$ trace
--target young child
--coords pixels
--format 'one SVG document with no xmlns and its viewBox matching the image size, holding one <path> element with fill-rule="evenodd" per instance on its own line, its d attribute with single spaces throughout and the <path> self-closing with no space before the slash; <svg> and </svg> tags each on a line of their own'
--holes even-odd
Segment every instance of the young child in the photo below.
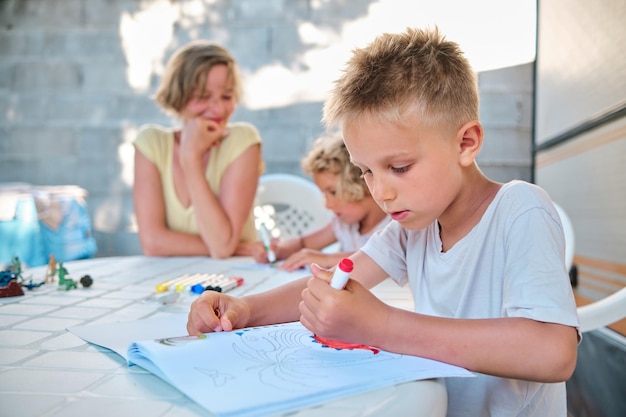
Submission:
<svg viewBox="0 0 626 417">
<path fill-rule="evenodd" d="M 314 182 L 324 194 L 326 207 L 335 214 L 334 218 L 324 227 L 303 236 L 271 242 L 271 247 L 278 260 L 285 259 L 279 268 L 290 271 L 315 263 L 323 267 L 329 268 L 337 264 L 341 259 L 350 255 L 359 249 L 375 231 L 384 228 L 391 219 L 378 205 L 369 192 L 359 169 L 350 162 L 350 156 L 341 137 L 337 135 L 320 137 L 314 143 L 312 148 L 301 162 L 303 171 L 312 177 Z M 259 262 L 268 263 L 267 253 L 261 243 L 257 243 L 253 257 Z M 339 251 L 328 253 L 322 252 L 322 249 L 337 242 L 339 243 Z"/>
<path fill-rule="evenodd" d="M 324 121 L 329 125 L 340 125 L 352 162 L 361 169 L 372 196 L 394 220 L 379 234 L 372 236 L 363 248 L 350 257 L 356 265 L 344 290 L 336 290 L 327 285 L 332 272 L 310 265 L 314 277 L 291 282 L 273 290 L 237 299 L 207 291 L 192 304 L 187 327 L 190 334 L 297 320 L 320 337 L 370 345 L 390 351 L 430 358 L 464 367 L 476 373 L 477 378 L 447 378 L 448 416 L 566 416 L 565 383 L 575 368 L 578 341 L 576 308 L 564 261 L 564 238 L 560 219 L 548 195 L 537 186 L 517 180 L 502 185 L 486 178 L 475 163 L 483 141 L 483 128 L 479 122 L 477 78 L 456 43 L 445 40 L 437 30 L 408 29 L 402 34 L 383 34 L 367 47 L 355 51 L 324 107 Z M 415 312 L 397 309 L 383 303 L 367 290 L 388 277 L 411 287 L 415 303 Z"/>
</svg>

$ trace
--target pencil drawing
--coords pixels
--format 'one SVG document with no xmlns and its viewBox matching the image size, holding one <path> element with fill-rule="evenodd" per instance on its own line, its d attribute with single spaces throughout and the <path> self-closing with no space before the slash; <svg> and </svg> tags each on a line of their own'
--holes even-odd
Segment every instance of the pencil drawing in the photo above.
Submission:
<svg viewBox="0 0 626 417">
<path fill-rule="evenodd" d="M 303 328 L 294 329 L 275 325 L 275 329 L 268 332 L 259 332 L 257 328 L 244 329 L 236 333 L 241 336 L 240 340 L 232 344 L 233 351 L 252 364 L 246 370 L 251 373 L 258 372 L 258 378 L 263 384 L 286 390 L 296 390 L 322 386 L 326 380 L 336 374 L 339 368 L 344 375 L 352 367 L 357 368 L 367 362 L 394 360 L 402 356 L 389 353 L 374 354 L 371 350 L 364 350 L 357 352 L 350 349 L 329 348 L 315 340 L 313 335 L 307 330 Z"/>
</svg>

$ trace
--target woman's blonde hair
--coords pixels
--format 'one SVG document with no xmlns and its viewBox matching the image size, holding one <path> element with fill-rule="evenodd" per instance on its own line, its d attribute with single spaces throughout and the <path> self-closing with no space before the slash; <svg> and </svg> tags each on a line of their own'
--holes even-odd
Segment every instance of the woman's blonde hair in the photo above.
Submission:
<svg viewBox="0 0 626 417">
<path fill-rule="evenodd" d="M 361 170 L 350 162 L 350 156 L 341 136 L 339 135 L 320 136 L 315 140 L 309 153 L 301 160 L 301 164 L 303 171 L 309 175 L 326 172 L 337 175 L 339 179 L 337 189 L 337 194 L 341 200 L 348 202 L 360 201 L 370 194 L 365 182 L 362 177 Z"/>
<path fill-rule="evenodd" d="M 168 61 L 162 79 L 155 95 L 155 100 L 163 110 L 179 117 L 181 112 L 194 95 L 204 91 L 208 72 L 214 65 L 226 65 L 233 84 L 235 99 L 238 103 L 241 97 L 241 82 L 237 63 L 230 53 L 224 48 L 212 42 L 203 40 L 197 40 L 189 43 L 177 50 Z"/>
</svg>

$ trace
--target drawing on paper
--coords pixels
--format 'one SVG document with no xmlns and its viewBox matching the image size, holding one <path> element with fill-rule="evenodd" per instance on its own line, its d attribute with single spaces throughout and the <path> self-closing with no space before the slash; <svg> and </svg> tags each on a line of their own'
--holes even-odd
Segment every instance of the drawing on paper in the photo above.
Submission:
<svg viewBox="0 0 626 417">
<path fill-rule="evenodd" d="M 402 355 L 386 352 L 370 346 L 345 343 L 318 337 L 302 326 L 273 325 L 234 330 L 231 334 L 238 336 L 230 345 L 232 349 L 231 354 L 238 358 L 239 363 L 245 364 L 245 374 L 234 374 L 222 371 L 220 364 L 209 361 L 195 364 L 192 368 L 197 372 L 207 377 L 206 383 L 215 387 L 223 387 L 235 382 L 241 378 L 254 378 L 266 386 L 286 391 L 299 391 L 318 387 L 329 378 L 336 378 L 339 369 L 343 376 L 358 371 L 365 365 L 400 359 Z M 199 341 L 212 344 L 211 338 L 206 335 L 162 338 L 154 340 L 161 345 L 172 347 L 182 346 Z"/>
<path fill-rule="evenodd" d="M 210 378 L 210 380 L 214 387 L 219 387 L 227 384 L 230 380 L 234 380 L 235 378 L 234 376 L 226 373 L 223 373 L 216 369 L 206 369 L 199 367 L 195 367 L 194 369 Z"/>
<path fill-rule="evenodd" d="M 167 346 L 174 346 L 181 345 L 193 341 L 206 339 L 207 336 L 203 334 L 196 336 L 187 335 L 189 336 L 170 337 L 158 339 L 154 339 L 158 343 Z"/>
<path fill-rule="evenodd" d="M 379 354 L 380 350 L 372 346 L 361 344 L 350 343 L 344 342 L 337 340 L 323 338 L 315 334 L 312 338 L 316 341 L 326 347 L 338 350 L 351 350 L 358 349 L 369 350 L 375 354 Z"/>
<path fill-rule="evenodd" d="M 359 352 L 351 351 L 352 347 L 340 354 L 342 349 L 336 348 L 328 348 L 315 339 L 311 333 L 304 328 L 292 328 L 281 326 L 276 326 L 273 330 L 266 332 L 259 332 L 257 328 L 244 329 L 236 333 L 241 336 L 241 340 L 232 344 L 233 351 L 252 364 L 246 371 L 253 373 L 257 371 L 260 382 L 284 390 L 295 390 L 318 385 L 320 380 L 331 375 L 330 371 L 340 368 L 344 370 L 354 367 L 361 366 L 367 362 L 376 362 L 396 359 L 402 356 L 389 353 L 374 354 L 370 349 Z"/>
</svg>

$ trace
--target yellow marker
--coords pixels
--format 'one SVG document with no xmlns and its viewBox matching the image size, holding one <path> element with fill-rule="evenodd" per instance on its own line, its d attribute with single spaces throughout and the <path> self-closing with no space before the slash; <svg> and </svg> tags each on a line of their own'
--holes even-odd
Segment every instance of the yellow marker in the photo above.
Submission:
<svg viewBox="0 0 626 417">
<path fill-rule="evenodd" d="M 156 285 L 156 292 L 159 293 L 167 292 L 168 291 L 170 286 L 174 285 L 180 281 L 185 279 L 188 278 L 188 274 L 185 274 L 166 281 L 162 283 Z"/>
<path fill-rule="evenodd" d="M 185 287 L 189 285 L 193 285 L 201 280 L 206 275 L 204 274 L 198 274 L 198 273 L 192 275 L 186 279 L 177 283 L 175 287 L 176 292 L 182 293 L 184 291 Z"/>
</svg>

